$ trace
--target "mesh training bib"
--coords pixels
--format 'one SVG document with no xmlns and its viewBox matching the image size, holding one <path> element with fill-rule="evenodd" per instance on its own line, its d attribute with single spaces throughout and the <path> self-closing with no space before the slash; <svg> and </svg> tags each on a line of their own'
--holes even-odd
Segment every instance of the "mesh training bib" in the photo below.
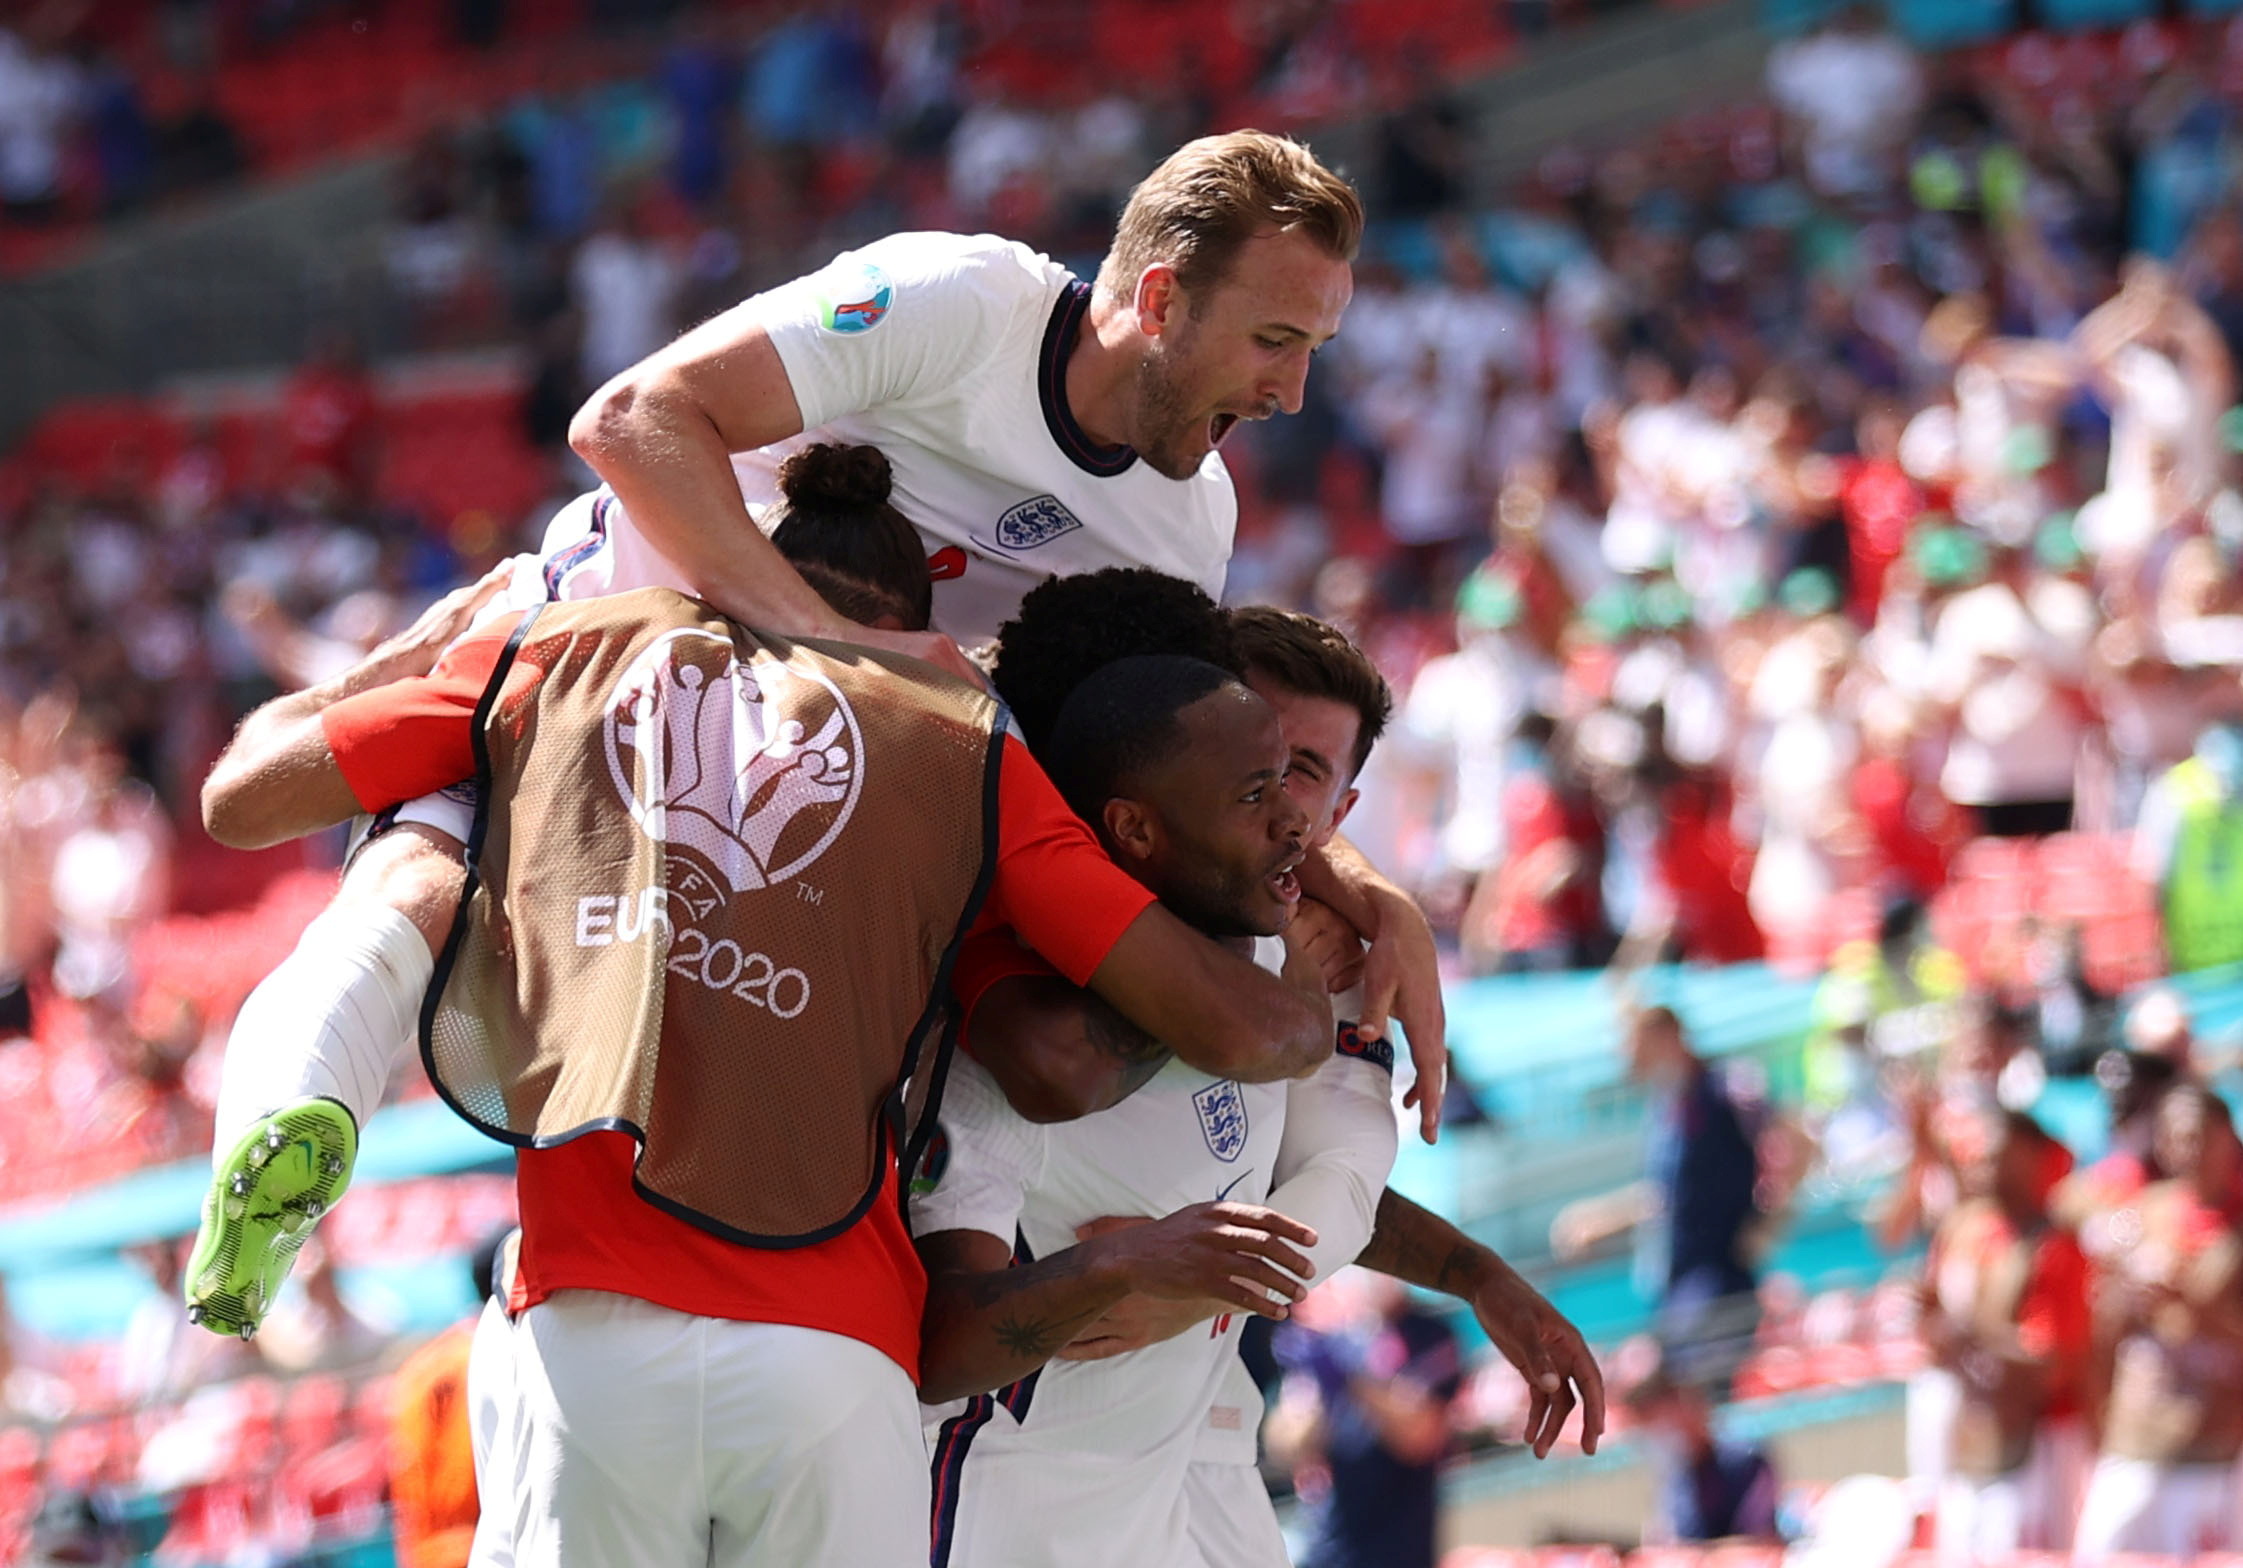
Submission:
<svg viewBox="0 0 2243 1568">
<path fill-rule="evenodd" d="M 985 893 L 993 863 L 1003 709 L 992 697 L 919 663 L 851 645 L 769 638 L 670 590 L 654 589 L 534 610 L 513 636 L 476 710 L 475 739 L 482 802 L 468 851 L 469 883 L 422 1013 L 422 1055 L 439 1093 L 475 1127 L 516 1147 L 548 1147 L 595 1130 L 624 1130 L 642 1143 L 634 1182 L 648 1201 L 722 1238 L 760 1247 L 801 1247 L 839 1234 L 870 1208 L 889 1158 L 904 1146 L 903 1090 L 941 1016 L 951 958 Z M 919 1075 L 939 1088 L 940 1062 Z"/>
</svg>

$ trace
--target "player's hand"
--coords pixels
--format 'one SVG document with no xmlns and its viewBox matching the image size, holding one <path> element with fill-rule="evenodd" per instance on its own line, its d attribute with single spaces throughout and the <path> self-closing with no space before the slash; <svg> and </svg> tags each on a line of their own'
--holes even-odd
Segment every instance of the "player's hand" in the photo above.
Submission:
<svg viewBox="0 0 2243 1568">
<path fill-rule="evenodd" d="M 1476 1317 L 1489 1339 L 1526 1381 L 1530 1397 L 1524 1439 L 1538 1459 L 1547 1457 L 1578 1403 L 1582 1411 L 1582 1451 L 1594 1455 L 1606 1423 L 1605 1394 L 1600 1368 L 1580 1332 L 1513 1269 L 1497 1269 L 1470 1300 Z"/>
<path fill-rule="evenodd" d="M 1097 1361 L 1125 1354 L 1174 1338 L 1211 1319 L 1233 1310 L 1226 1302 L 1210 1299 L 1176 1302 L 1132 1294 L 1092 1322 L 1075 1339 L 1055 1354 L 1058 1360 Z"/>
<path fill-rule="evenodd" d="M 413 623 L 375 647 L 359 665 L 351 685 L 363 689 L 424 675 L 433 669 L 446 648 L 469 630 L 479 612 L 503 589 L 514 568 L 511 561 L 502 561 L 474 582 L 452 590 L 427 607 Z"/>
<path fill-rule="evenodd" d="M 849 624 L 840 635 L 840 639 L 918 659 L 983 689 L 988 689 L 988 676 L 966 656 L 957 643 L 945 634 L 931 631 L 917 632 L 876 629 Z"/>
<path fill-rule="evenodd" d="M 1297 955 L 1320 969 L 1326 991 L 1334 996 L 1349 990 L 1361 980 L 1365 965 L 1366 946 L 1347 921 L 1327 905 L 1312 898 L 1302 898 L 1283 936 L 1289 957 Z"/>
<path fill-rule="evenodd" d="M 1357 1028 L 1367 1038 L 1384 1038 L 1390 1017 L 1401 1021 L 1417 1077 L 1404 1099 L 1405 1106 L 1414 1106 L 1420 1111 L 1422 1139 L 1429 1145 L 1437 1140 L 1448 1062 L 1443 1001 L 1436 946 L 1430 925 L 1415 903 L 1397 890 L 1388 889 L 1375 899 L 1379 928 L 1371 934 L 1363 972 L 1364 1008 Z"/>
<path fill-rule="evenodd" d="M 1131 1294 L 1085 1328 L 1072 1342 L 1057 1353 L 1059 1359 L 1086 1361 L 1109 1359 L 1171 1338 L 1230 1309 L 1221 1300 L 1167 1301 Z M 1152 1223 L 1144 1216 L 1107 1216 L 1076 1227 L 1078 1242 Z"/>
<path fill-rule="evenodd" d="M 1267 1208 L 1244 1203 L 1214 1202 L 1192 1206 L 1144 1224 L 1119 1229 L 1083 1245 L 1100 1249 L 1123 1268 L 1134 1292 L 1171 1302 L 1213 1300 L 1224 1310 L 1251 1311 L 1277 1320 L 1286 1317 L 1292 1304 L 1305 1297 L 1314 1265 L 1296 1246 L 1313 1246 L 1317 1235 L 1311 1228 Z"/>
</svg>

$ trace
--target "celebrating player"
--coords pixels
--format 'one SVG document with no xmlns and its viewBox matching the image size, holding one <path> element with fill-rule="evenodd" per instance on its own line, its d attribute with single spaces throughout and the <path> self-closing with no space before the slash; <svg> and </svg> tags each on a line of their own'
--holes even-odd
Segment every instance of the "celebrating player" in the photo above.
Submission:
<svg viewBox="0 0 2243 1568">
<path fill-rule="evenodd" d="M 1303 1292 L 1316 1232 L 1262 1209 L 1284 1134 L 1284 1084 L 1247 1085 L 1170 1062 L 1117 1107 L 1051 1128 L 1027 1123 L 971 1057 L 960 1057 L 941 1118 L 941 1147 L 915 1188 L 912 1219 L 931 1278 L 922 1397 L 977 1394 L 943 1420 L 934 1440 L 934 1564 L 1121 1564 L 1187 1561 L 1182 1484 L 1194 1437 L 1235 1340 L 1235 1318 L 1207 1335 L 1179 1336 L 1122 1361 L 1042 1366 L 1048 1357 L 1126 1292 L 1137 1291 L 1277 1315 Z M 1198 927 L 1247 948 L 1288 924 L 1299 888 L 1283 867 L 1305 846 L 1307 819 L 1281 786 L 1288 754 L 1274 713 L 1227 672 L 1197 660 L 1139 655 L 1096 672 L 1068 700 L 1042 750 L 1055 784 L 1122 864 Z M 1209 1242 L 1232 1233 L 1273 1237 L 1272 1250 L 1195 1283 L 1186 1272 Z M 1049 973 L 1030 955 L 983 949 L 960 978 L 961 995 L 972 999 L 1002 975 Z M 1078 1228 L 1113 1212 L 1148 1216 L 1153 1222 L 1076 1242 Z M 1300 969 L 1273 941 L 1262 963 Z"/>
<path fill-rule="evenodd" d="M 549 608 L 466 638 L 430 674 L 357 693 L 283 698 L 253 719 L 205 793 L 213 826 L 237 843 L 290 837 L 471 771 L 485 784 L 473 889 L 447 942 L 426 1051 L 437 1084 L 469 1120 L 517 1145 L 522 1242 L 511 1300 L 514 1409 L 493 1494 L 511 1500 L 517 1562 L 915 1563 L 926 1549 L 926 1475 L 914 1385 L 924 1285 L 894 1193 L 902 1081 L 921 1054 L 952 947 L 974 923 L 1008 928 L 1141 1026 L 1231 1061 L 1243 1079 L 1300 1073 L 1329 1053 L 1331 1022 L 1319 986 L 1290 986 L 1188 929 L 1105 857 L 979 691 L 908 659 L 753 633 L 666 589 Z M 861 468 L 879 455 L 819 447 L 790 460 L 790 495 L 854 506 L 853 528 L 910 537 Z M 1221 1227 L 1188 1275 L 1199 1290 L 1286 1249 L 1278 1231 Z M 283 1212 L 319 1169 L 289 1140 L 258 1164 L 245 1201 Z M 927 580 L 911 547 L 859 551 L 894 597 Z M 211 1304 L 246 1322 L 254 1304 L 214 1295 Z M 571 855 L 535 855 L 565 834 Z"/>
<path fill-rule="evenodd" d="M 572 438 L 606 483 L 556 517 L 544 556 L 517 560 L 506 591 L 514 605 L 656 585 L 689 589 L 745 623 L 786 635 L 845 635 L 959 667 L 953 640 L 982 643 L 1036 579 L 1114 564 L 1151 564 L 1217 589 L 1231 548 L 1236 500 L 1216 447 L 1238 421 L 1297 407 L 1311 352 L 1339 328 L 1363 217 L 1356 193 L 1297 144 L 1255 131 L 1196 140 L 1169 157 L 1133 193 L 1094 286 L 1017 243 L 939 234 L 894 235 L 722 314 L 602 387 L 579 417 Z M 460 889 L 459 851 L 473 803 L 437 795 L 411 804 L 352 863 L 342 898 L 244 1004 L 229 1041 L 214 1154 L 214 1194 L 235 1185 L 280 1119 L 318 1125 L 324 1146 L 344 1152 L 380 1098 L 434 966 L 424 932 L 445 926 Z M 851 628 L 790 569 L 751 523 L 793 438 L 804 433 L 880 446 L 932 560 L 936 635 Z M 1303 865 L 1303 881 L 1368 937 L 1366 1031 L 1380 1033 L 1390 1010 L 1407 1027 L 1425 1135 L 1434 1131 L 1445 1062 L 1442 1008 L 1430 929 L 1409 899 L 1337 842 Z M 235 1226 L 216 1202 L 219 1231 L 201 1239 L 208 1259 L 272 1251 L 283 1234 L 255 1218 Z M 331 1204 L 349 1178 L 345 1152 L 316 1199 Z M 214 1282 L 198 1269 L 187 1282 L 191 1300 L 209 1296 Z"/>
</svg>

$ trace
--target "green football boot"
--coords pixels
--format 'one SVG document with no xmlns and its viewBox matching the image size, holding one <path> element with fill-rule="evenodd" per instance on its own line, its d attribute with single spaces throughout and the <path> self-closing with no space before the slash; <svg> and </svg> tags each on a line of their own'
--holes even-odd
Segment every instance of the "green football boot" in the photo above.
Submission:
<svg viewBox="0 0 2243 1568">
<path fill-rule="evenodd" d="M 189 1320 L 215 1333 L 252 1339 L 267 1313 L 310 1230 L 347 1189 L 355 1159 L 358 1128 L 349 1110 L 333 1098 L 305 1098 L 257 1120 L 217 1167 L 204 1203 L 199 1231 L 182 1286 Z"/>
</svg>

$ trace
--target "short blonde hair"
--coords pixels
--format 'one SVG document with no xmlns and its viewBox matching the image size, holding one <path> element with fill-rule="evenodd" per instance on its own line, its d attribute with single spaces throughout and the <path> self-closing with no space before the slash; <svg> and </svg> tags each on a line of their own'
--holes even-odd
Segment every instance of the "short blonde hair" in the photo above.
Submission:
<svg viewBox="0 0 2243 1568">
<path fill-rule="evenodd" d="M 1112 299 L 1127 302 L 1146 267 L 1166 262 L 1188 294 L 1222 283 L 1242 246 L 1251 238 L 1274 232 L 1299 232 L 1336 259 L 1352 262 L 1359 247 L 1365 219 L 1360 198 L 1350 183 L 1321 164 L 1304 144 L 1252 129 L 1192 140 L 1169 156 L 1133 190 L 1121 214 L 1113 244 L 1098 275 L 1098 287 Z"/>
</svg>

